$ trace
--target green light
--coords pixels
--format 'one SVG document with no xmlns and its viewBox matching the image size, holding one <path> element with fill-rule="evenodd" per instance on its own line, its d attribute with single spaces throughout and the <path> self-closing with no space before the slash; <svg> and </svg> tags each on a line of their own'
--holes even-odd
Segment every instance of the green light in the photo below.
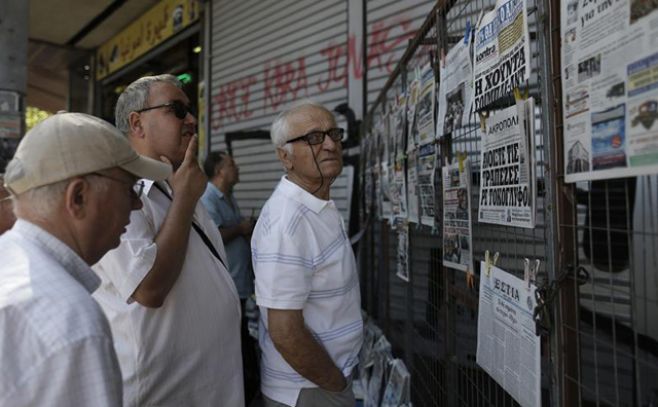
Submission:
<svg viewBox="0 0 658 407">
<path fill-rule="evenodd" d="M 197 54 L 201 52 L 202 51 L 202 47 L 201 46 L 197 46 L 193 48 L 193 53 Z"/>
<path fill-rule="evenodd" d="M 192 75 L 189 73 L 184 73 L 177 76 L 177 78 L 184 84 L 188 84 L 192 82 Z"/>
</svg>

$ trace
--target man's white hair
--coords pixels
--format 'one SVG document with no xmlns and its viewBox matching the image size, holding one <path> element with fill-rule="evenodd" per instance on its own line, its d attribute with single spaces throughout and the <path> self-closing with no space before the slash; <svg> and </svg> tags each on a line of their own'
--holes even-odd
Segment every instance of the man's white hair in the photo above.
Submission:
<svg viewBox="0 0 658 407">
<path fill-rule="evenodd" d="M 311 107 L 326 111 L 328 113 L 333 116 L 333 113 L 321 104 L 309 99 L 304 99 L 295 102 L 277 115 L 271 126 L 270 133 L 272 142 L 275 148 L 280 148 L 285 150 L 289 153 L 292 153 L 292 146 L 286 142 L 294 135 L 290 134 L 289 118 L 301 110 Z"/>
<path fill-rule="evenodd" d="M 56 210 L 60 204 L 71 178 L 58 182 L 31 189 L 22 193 L 17 196 L 12 194 L 13 211 L 16 217 L 29 219 L 36 218 L 45 220 L 55 215 Z M 94 177 L 99 179 L 89 184 L 98 192 L 106 191 L 109 187 L 110 179 L 98 177 Z M 12 160 L 7 166 L 5 176 L 11 179 L 13 172 L 20 170 L 17 162 Z"/>
<path fill-rule="evenodd" d="M 170 74 L 162 74 L 162 75 L 142 77 L 131 83 L 121 94 L 118 99 L 115 109 L 115 122 L 116 126 L 124 135 L 128 135 L 130 131 L 129 115 L 133 112 L 148 107 L 147 104 L 150 90 L 153 84 L 158 83 L 168 83 L 182 89 L 182 83 L 174 76 Z"/>
</svg>

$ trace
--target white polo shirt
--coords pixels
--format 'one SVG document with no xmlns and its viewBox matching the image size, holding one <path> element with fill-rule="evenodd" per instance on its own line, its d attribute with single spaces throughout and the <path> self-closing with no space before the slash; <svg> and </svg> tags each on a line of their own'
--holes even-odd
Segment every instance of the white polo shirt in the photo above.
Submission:
<svg viewBox="0 0 658 407">
<path fill-rule="evenodd" d="M 290 181 L 284 176 L 261 212 L 252 237 L 252 260 L 256 280 L 255 289 L 257 303 L 260 307 L 259 343 L 262 351 L 261 368 L 261 387 L 264 394 L 271 399 L 291 406 L 295 405 L 301 388 L 318 387 L 296 372 L 283 358 L 275 348 L 267 331 L 267 308 L 302 310 L 306 326 L 325 349 L 336 365 L 347 378 L 357 363 L 363 336 L 363 326 L 360 308 L 360 294 L 355 259 L 342 219 L 333 201 L 326 201 L 319 199 Z"/>
<path fill-rule="evenodd" d="M 106 313 L 109 319 L 123 376 L 125 406 L 244 406 L 240 335 L 240 303 L 233 281 L 225 267 L 215 258 L 194 229 L 190 229 L 187 251 L 179 254 L 185 258 L 180 275 L 160 308 L 147 308 L 132 300 L 131 295 L 153 266 L 158 248 L 154 241 L 172 202 L 149 181 L 145 181 L 142 210 L 131 212 L 131 220 L 118 248 L 109 252 L 93 268 L 103 280 L 101 286 L 94 296 Z M 226 257 L 220 233 L 199 201 L 194 212 L 194 221 L 202 227 L 222 258 Z"/>
<path fill-rule="evenodd" d="M 90 294 L 101 283 L 89 266 L 67 245 L 36 225 L 19 219 L 11 230 L 0 236 L 0 251 L 2 258 L 0 265 L 0 406 L 121 406 L 122 400 L 121 372 L 113 346 L 110 328 L 102 311 Z"/>
</svg>

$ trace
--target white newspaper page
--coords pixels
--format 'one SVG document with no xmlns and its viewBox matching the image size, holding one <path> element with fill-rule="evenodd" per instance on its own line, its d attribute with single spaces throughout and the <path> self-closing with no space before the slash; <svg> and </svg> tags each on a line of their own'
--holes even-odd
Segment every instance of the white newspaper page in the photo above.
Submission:
<svg viewBox="0 0 658 407">
<path fill-rule="evenodd" d="M 393 207 L 393 214 L 395 218 L 402 219 L 407 219 L 407 195 L 404 164 L 404 160 L 397 160 L 394 167 L 394 175 L 391 193 L 392 195 L 391 200 Z"/>
<path fill-rule="evenodd" d="M 541 407 L 541 398 L 540 337 L 535 334 L 535 326 L 533 318 L 533 312 L 535 305 L 535 294 L 536 287 L 532 284 L 528 287 L 524 281 L 492 265 L 490 275 L 486 274 L 486 264 L 481 262 L 478 317 L 477 349 L 476 362 L 523 407 Z"/>
<path fill-rule="evenodd" d="M 435 89 L 434 72 L 430 63 L 423 67 L 421 72 L 420 87 L 420 94 L 416 105 L 417 115 L 417 127 L 419 140 L 419 144 L 423 145 L 434 141 L 435 136 L 434 127 L 434 115 Z"/>
<path fill-rule="evenodd" d="M 418 155 L 418 189 L 420 205 L 420 218 L 421 224 L 434 227 L 435 223 L 434 219 L 435 213 L 435 198 L 434 177 L 436 161 L 435 147 L 434 144 L 428 144 L 420 147 Z"/>
<path fill-rule="evenodd" d="M 439 94 L 438 95 L 438 110 L 436 132 L 436 139 L 468 124 L 472 106 L 473 89 L 472 84 L 473 78 L 470 47 L 468 42 L 460 41 L 447 54 L 441 61 Z"/>
<path fill-rule="evenodd" d="M 526 0 L 497 0 L 494 10 L 484 15 L 476 30 L 474 50 L 474 110 L 478 112 L 484 110 L 495 101 L 511 93 L 514 89 L 530 78 L 530 54 L 526 4 Z"/>
<path fill-rule="evenodd" d="M 561 0 L 562 70 L 565 173 L 566 182 L 623 177 L 658 172 L 658 2 L 639 0 Z"/>
<path fill-rule="evenodd" d="M 481 154 L 481 177 L 478 216 L 478 222 L 528 228 L 535 228 L 535 210 L 534 139 L 534 99 L 529 99 L 509 108 L 495 112 L 487 119 L 485 130 L 481 134 L 482 145 Z"/>
<path fill-rule="evenodd" d="M 415 148 L 420 143 L 417 123 L 418 121 L 418 112 L 416 108 L 416 105 L 419 98 L 420 88 L 420 79 L 414 79 L 409 85 L 407 95 L 405 100 L 406 110 L 407 142 L 407 149 Z"/>
<path fill-rule="evenodd" d="M 414 150 L 409 153 L 407 163 L 407 187 L 408 221 L 412 223 L 419 223 L 419 204 L 418 187 L 417 150 Z"/>
<path fill-rule="evenodd" d="M 472 257 L 471 214 L 470 186 L 471 182 L 470 169 L 470 161 L 466 158 L 461 169 L 458 162 L 442 168 L 443 194 L 443 265 L 463 271 L 473 272 Z"/>
</svg>

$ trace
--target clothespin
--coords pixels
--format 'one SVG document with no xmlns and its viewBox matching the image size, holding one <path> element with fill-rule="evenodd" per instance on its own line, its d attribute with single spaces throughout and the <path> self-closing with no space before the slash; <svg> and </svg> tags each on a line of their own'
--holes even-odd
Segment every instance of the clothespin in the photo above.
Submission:
<svg viewBox="0 0 658 407">
<path fill-rule="evenodd" d="M 467 154 L 464 152 L 457 152 L 458 166 L 460 175 L 462 172 L 463 174 L 464 168 L 464 163 L 467 158 Z"/>
<path fill-rule="evenodd" d="M 483 133 L 486 129 L 486 123 L 488 116 L 489 118 L 489 114 L 488 112 L 480 111 L 478 114 L 480 121 L 480 128 Z"/>
<path fill-rule="evenodd" d="M 516 102 L 523 101 L 529 98 L 529 86 L 527 80 L 526 82 L 525 91 L 521 91 L 520 87 L 515 87 L 513 90 L 514 97 Z"/>
<path fill-rule="evenodd" d="M 488 277 L 489 276 L 491 271 L 491 267 L 496 265 L 496 263 L 499 257 L 499 252 L 496 252 L 493 257 L 493 260 L 490 256 L 490 254 L 489 250 L 485 250 L 485 273 Z"/>
<path fill-rule="evenodd" d="M 539 269 L 540 264 L 540 260 L 536 258 L 534 265 L 531 265 L 530 259 L 526 258 L 524 260 L 524 280 L 527 290 L 530 290 L 530 286 L 536 282 L 536 276 Z"/>
<path fill-rule="evenodd" d="M 466 274 L 466 283 L 468 288 L 474 288 L 475 284 L 474 279 L 474 273 L 468 268 L 467 267 Z"/>
<path fill-rule="evenodd" d="M 440 50 L 440 58 L 441 68 L 445 68 L 446 60 L 445 48 L 444 50 L 443 46 Z M 444 79 L 442 78 L 441 78 L 439 79 Z"/>
</svg>

